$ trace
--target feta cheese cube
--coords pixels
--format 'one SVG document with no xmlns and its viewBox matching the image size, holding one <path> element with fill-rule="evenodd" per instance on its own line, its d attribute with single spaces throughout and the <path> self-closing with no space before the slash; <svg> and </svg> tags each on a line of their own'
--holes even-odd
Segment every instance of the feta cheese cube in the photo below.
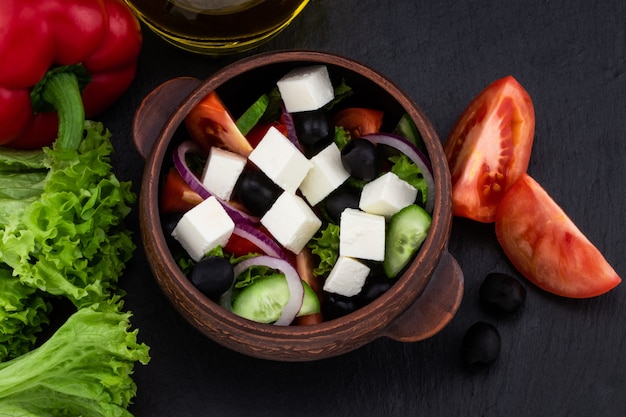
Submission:
<svg viewBox="0 0 626 417">
<path fill-rule="evenodd" d="M 294 194 L 287 192 L 283 192 L 278 198 L 272 206 L 261 219 L 261 223 L 272 235 L 281 244 L 286 248 L 295 253 L 299 253 L 320 227 L 322 223 L 317 217 L 308 204 L 300 197 Z"/>
<path fill-rule="evenodd" d="M 323 290 L 329 292 L 349 297 L 359 294 L 371 269 L 358 260 L 344 256 L 339 256 L 333 268 L 324 282 Z"/>
<path fill-rule="evenodd" d="M 377 261 L 384 261 L 385 249 L 385 218 L 382 216 L 363 212 L 357 209 L 347 208 L 341 213 L 340 224 L 340 240 L 339 255 L 362 259 Z"/>
<path fill-rule="evenodd" d="M 407 182 L 401 179 L 395 174 L 391 172 L 387 173 L 368 183 L 363 187 L 359 204 L 359 208 L 364 211 L 370 213 L 384 216 L 388 219 L 403 208 L 415 202 L 417 195 L 417 190 Z"/>
<path fill-rule="evenodd" d="M 204 257 L 207 252 L 216 247 L 225 245 L 228 241 L 234 229 L 234 223 L 221 204 L 216 198 L 212 196 L 185 213 L 177 224 L 172 232 L 172 236 L 179 241 L 182 246 L 188 253 L 194 261 L 198 262 Z"/>
<path fill-rule="evenodd" d="M 201 181 L 207 189 L 217 197 L 223 200 L 229 200 L 232 194 L 235 185 L 247 162 L 246 158 L 238 154 L 216 147 L 211 147 L 208 158 L 202 174 Z"/>
<path fill-rule="evenodd" d="M 293 143 L 274 127 L 272 126 L 256 147 L 251 153 L 248 158 L 274 182 L 286 191 L 291 193 L 295 193 L 304 178 L 312 167 L 312 163 L 305 157 Z"/>
<path fill-rule="evenodd" d="M 317 110 L 329 102 L 334 99 L 334 91 L 326 65 L 313 65 L 294 69 L 288 73 L 277 82 L 277 85 L 286 108 L 288 112 L 297 112 Z"/>
<path fill-rule="evenodd" d="M 349 178 L 350 174 L 346 170 L 341 161 L 341 152 L 334 142 L 310 159 L 312 167 L 300 185 L 300 190 L 311 205 L 315 205 L 327 196 Z"/>
</svg>

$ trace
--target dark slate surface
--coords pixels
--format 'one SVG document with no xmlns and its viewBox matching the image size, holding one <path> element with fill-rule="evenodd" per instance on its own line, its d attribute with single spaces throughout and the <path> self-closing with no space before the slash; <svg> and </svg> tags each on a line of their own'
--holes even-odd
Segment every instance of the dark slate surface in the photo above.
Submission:
<svg viewBox="0 0 626 417">
<path fill-rule="evenodd" d="M 176 314 L 151 277 L 141 246 L 122 280 L 141 339 L 151 346 L 152 362 L 135 370 L 138 393 L 131 411 L 138 416 L 302 416 L 626 416 L 626 365 L 622 357 L 626 347 L 626 296 L 624 284 L 602 297 L 586 300 L 569 300 L 546 294 L 524 280 L 529 295 L 524 309 L 509 319 L 493 318 L 478 306 L 478 286 L 486 274 L 494 271 L 515 273 L 496 243 L 492 226 L 455 219 L 449 249 L 465 271 L 466 291 L 458 314 L 443 331 L 422 343 L 406 344 L 381 338 L 350 354 L 313 363 L 279 363 L 250 358 L 227 350 L 202 336 Z M 314 0 L 291 28 L 255 52 L 289 48 L 314 49 L 344 54 L 385 74 L 417 101 L 432 121 L 442 141 L 471 98 L 493 80 L 512 73 L 533 97 L 537 117 L 536 137 L 529 170 L 597 246 L 621 276 L 626 277 L 624 212 L 626 186 L 626 6 L 622 0 L 595 2 L 553 0 L 505 1 L 436 1 Z M 178 75 L 204 78 L 241 56 L 214 59 L 177 50 L 145 30 L 145 42 L 135 83 L 120 101 L 99 118 L 113 131 L 116 150 L 114 162 L 119 178 L 133 181 L 137 193 L 143 165 L 131 142 L 130 131 L 134 111 L 144 96 L 161 83 Z M 478 319 L 495 324 L 502 335 L 502 354 L 492 369 L 476 374 L 466 373 L 459 364 L 459 348 L 463 332 Z M 130 216 L 138 238 L 137 211 Z"/>
</svg>

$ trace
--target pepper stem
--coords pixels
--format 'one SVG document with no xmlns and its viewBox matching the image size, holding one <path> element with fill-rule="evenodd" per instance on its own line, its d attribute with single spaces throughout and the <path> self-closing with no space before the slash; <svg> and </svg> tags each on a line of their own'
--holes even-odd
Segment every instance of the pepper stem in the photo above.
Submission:
<svg viewBox="0 0 626 417">
<path fill-rule="evenodd" d="M 57 72 L 47 80 L 41 93 L 42 98 L 53 106 L 57 111 L 59 123 L 58 126 L 57 146 L 61 148 L 72 149 L 76 149 L 83 138 L 83 133 L 85 118 L 85 113 L 77 76 L 73 73 L 69 72 Z"/>
</svg>

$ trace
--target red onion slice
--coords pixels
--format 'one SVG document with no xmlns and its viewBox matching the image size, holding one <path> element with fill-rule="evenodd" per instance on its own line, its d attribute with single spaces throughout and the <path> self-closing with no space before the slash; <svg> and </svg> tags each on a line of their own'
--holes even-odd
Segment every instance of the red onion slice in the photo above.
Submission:
<svg viewBox="0 0 626 417">
<path fill-rule="evenodd" d="M 411 143 L 405 139 L 396 135 L 384 133 L 379 133 L 375 134 L 365 135 L 362 137 L 375 144 L 381 144 L 389 146 L 405 154 L 421 171 L 428 187 L 427 198 L 425 209 L 427 212 L 432 213 L 434 206 L 434 192 L 435 188 L 431 164 L 427 157 Z"/>
<path fill-rule="evenodd" d="M 282 105 L 282 114 L 285 125 L 287 132 L 287 137 L 302 153 L 303 149 L 302 146 L 298 139 L 292 114 L 287 111 L 284 105 Z"/>
<path fill-rule="evenodd" d="M 239 262 L 234 268 L 234 273 L 235 277 L 239 276 L 245 270 L 253 266 L 266 266 L 270 268 L 275 269 L 281 272 L 285 275 L 290 294 L 289 299 L 282 312 L 279 318 L 273 325 L 286 326 L 292 323 L 302 306 L 304 295 L 304 288 L 301 280 L 297 272 L 291 264 L 284 260 L 268 256 L 258 256 Z"/>
<path fill-rule="evenodd" d="M 243 238 L 251 242 L 260 249 L 267 255 L 287 261 L 287 254 L 278 243 L 269 236 L 258 229 L 257 225 L 242 221 L 237 223 L 232 233 Z"/>
<path fill-rule="evenodd" d="M 173 159 L 174 165 L 182 177 L 192 189 L 204 199 L 206 199 L 213 195 L 202 183 L 195 174 L 191 171 L 186 162 L 186 155 L 189 153 L 202 154 L 201 148 L 194 141 L 185 141 L 178 146 L 173 154 Z M 236 208 L 227 202 L 215 196 L 231 217 L 235 223 L 245 221 L 254 223 L 258 223 L 259 219 Z"/>
</svg>

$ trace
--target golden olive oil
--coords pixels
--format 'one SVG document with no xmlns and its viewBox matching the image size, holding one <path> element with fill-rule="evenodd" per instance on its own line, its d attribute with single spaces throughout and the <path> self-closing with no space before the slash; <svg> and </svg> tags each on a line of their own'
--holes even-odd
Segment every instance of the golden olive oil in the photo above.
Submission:
<svg viewBox="0 0 626 417">
<path fill-rule="evenodd" d="M 310 0 L 125 0 L 138 17 L 152 30 L 171 43 L 184 49 L 199 53 L 218 55 L 240 52 L 252 49 L 272 38 L 288 25 L 302 10 Z"/>
</svg>

